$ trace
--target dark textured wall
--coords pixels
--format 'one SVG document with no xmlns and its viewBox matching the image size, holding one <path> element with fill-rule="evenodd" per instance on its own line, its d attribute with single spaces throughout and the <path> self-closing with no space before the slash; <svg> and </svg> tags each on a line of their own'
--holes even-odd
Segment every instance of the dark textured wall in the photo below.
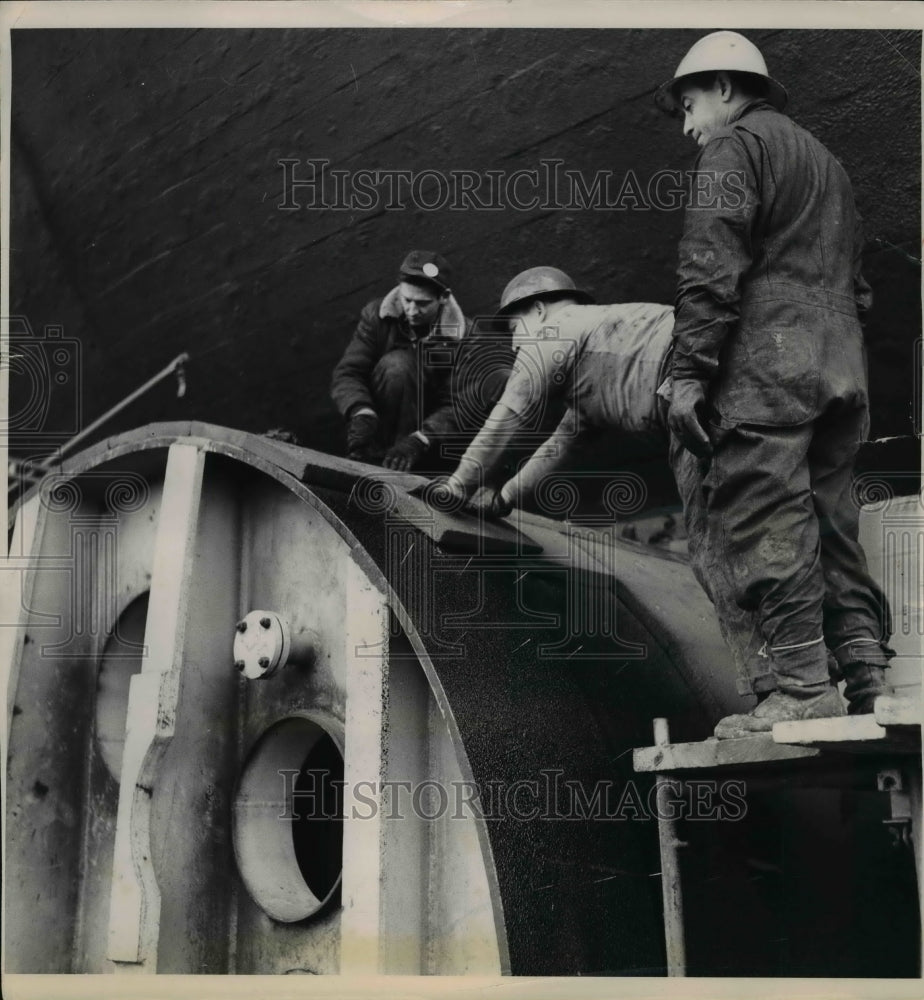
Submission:
<svg viewBox="0 0 924 1000">
<path fill-rule="evenodd" d="M 192 353 L 187 396 L 177 400 L 167 384 L 136 404 L 108 429 L 115 431 L 153 419 L 194 418 L 255 430 L 286 424 L 311 446 L 335 451 L 339 426 L 326 395 L 329 375 L 365 301 L 390 288 L 400 256 L 411 246 L 438 247 L 455 265 L 457 295 L 468 313 L 489 312 L 506 280 L 523 267 L 550 262 L 566 269 L 600 300 L 671 300 L 681 210 L 458 210 L 282 211 L 284 158 L 327 158 L 336 169 L 517 170 L 555 158 L 590 181 L 596 170 L 611 170 L 618 183 L 631 169 L 644 185 L 658 168 L 688 169 L 696 150 L 652 105 L 652 90 L 674 67 L 699 32 L 639 30 L 344 30 L 97 30 L 13 31 L 13 99 L 11 303 L 37 329 L 57 323 L 82 346 L 84 423 L 106 409 L 182 350 Z M 920 114 L 920 37 L 916 32 L 750 31 L 791 93 L 790 113 L 829 146 L 847 166 L 868 227 L 867 269 L 878 298 L 869 331 L 874 435 L 910 435 L 914 342 L 920 333 L 919 242 Z M 74 403 L 67 390 L 53 389 L 47 427 L 67 426 Z M 13 414 L 18 413 L 29 384 L 14 373 Z"/>
</svg>

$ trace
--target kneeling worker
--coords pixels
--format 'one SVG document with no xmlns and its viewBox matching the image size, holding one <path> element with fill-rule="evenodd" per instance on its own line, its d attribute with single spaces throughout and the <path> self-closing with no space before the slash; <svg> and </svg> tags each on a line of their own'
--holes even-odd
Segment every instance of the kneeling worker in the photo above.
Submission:
<svg viewBox="0 0 924 1000">
<path fill-rule="evenodd" d="M 454 359 L 468 324 L 450 289 L 450 265 L 439 253 L 413 249 L 401 264 L 397 285 L 385 297 L 366 304 L 354 334 L 332 375 L 331 396 L 340 414 L 347 420 L 347 450 L 349 458 L 370 462 L 380 462 L 390 469 L 405 470 L 416 467 L 440 437 L 455 431 L 451 393 L 451 376 Z"/>
</svg>

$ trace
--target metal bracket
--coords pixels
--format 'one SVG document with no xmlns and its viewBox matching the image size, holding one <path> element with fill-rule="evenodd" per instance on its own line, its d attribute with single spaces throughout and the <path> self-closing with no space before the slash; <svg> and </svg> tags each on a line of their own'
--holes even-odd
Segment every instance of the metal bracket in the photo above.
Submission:
<svg viewBox="0 0 924 1000">
<path fill-rule="evenodd" d="M 888 768 L 877 772 L 877 790 L 888 793 L 891 811 L 891 816 L 883 821 L 892 836 L 894 845 L 911 844 L 912 809 L 909 792 L 905 789 L 905 785 L 901 771 L 896 768 Z"/>
</svg>

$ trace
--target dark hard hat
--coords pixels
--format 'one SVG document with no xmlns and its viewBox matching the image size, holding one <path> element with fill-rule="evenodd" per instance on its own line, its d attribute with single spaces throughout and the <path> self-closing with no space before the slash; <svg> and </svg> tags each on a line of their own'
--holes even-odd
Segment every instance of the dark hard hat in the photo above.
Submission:
<svg viewBox="0 0 924 1000">
<path fill-rule="evenodd" d="M 413 281 L 422 280 L 426 283 L 431 284 L 445 292 L 449 292 L 451 279 L 451 270 L 448 261 L 442 256 L 434 251 L 422 250 L 413 250 L 408 253 L 400 268 L 399 279 Z"/>
<path fill-rule="evenodd" d="M 593 303 L 594 299 L 589 293 L 577 288 L 571 278 L 564 272 L 557 268 L 548 266 L 539 266 L 525 270 L 514 277 L 507 285 L 502 294 L 498 314 L 503 316 L 527 301 L 540 296 L 551 295 L 560 297 L 569 296 L 582 303 Z"/>
</svg>

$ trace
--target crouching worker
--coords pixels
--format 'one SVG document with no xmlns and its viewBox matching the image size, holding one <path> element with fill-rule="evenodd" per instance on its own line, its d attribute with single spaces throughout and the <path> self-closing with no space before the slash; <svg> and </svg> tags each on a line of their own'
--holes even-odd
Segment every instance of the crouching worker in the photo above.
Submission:
<svg viewBox="0 0 924 1000">
<path fill-rule="evenodd" d="M 891 692 L 887 683 L 889 616 L 885 599 L 870 577 L 858 538 L 858 509 L 851 496 L 852 464 L 869 427 L 867 385 L 861 324 L 872 298 L 859 268 L 862 244 L 851 184 L 840 162 L 816 139 L 781 113 L 787 93 L 769 74 L 760 51 L 742 35 L 724 30 L 699 39 L 659 93 L 659 103 L 682 119 L 683 132 L 700 146 L 697 177 L 714 183 L 713 194 L 687 209 L 679 256 L 669 424 L 675 438 L 675 462 L 690 535 L 701 535 L 699 563 L 707 585 L 722 587 L 740 609 L 755 616 L 766 654 L 763 699 L 750 713 L 727 717 L 716 726 L 717 737 L 732 738 L 770 731 L 775 722 L 843 715 L 843 704 L 830 679 L 832 663 L 843 673 L 850 713 L 871 713 L 876 696 Z"/>
<path fill-rule="evenodd" d="M 383 297 L 365 305 L 355 332 L 333 373 L 330 392 L 334 403 L 347 422 L 347 454 L 351 459 L 382 464 L 388 468 L 405 471 L 419 465 L 441 438 L 454 432 L 451 376 L 457 351 L 466 333 L 467 322 L 450 289 L 451 268 L 445 258 L 432 251 L 416 250 L 409 252 L 400 267 L 397 285 Z"/>
</svg>

